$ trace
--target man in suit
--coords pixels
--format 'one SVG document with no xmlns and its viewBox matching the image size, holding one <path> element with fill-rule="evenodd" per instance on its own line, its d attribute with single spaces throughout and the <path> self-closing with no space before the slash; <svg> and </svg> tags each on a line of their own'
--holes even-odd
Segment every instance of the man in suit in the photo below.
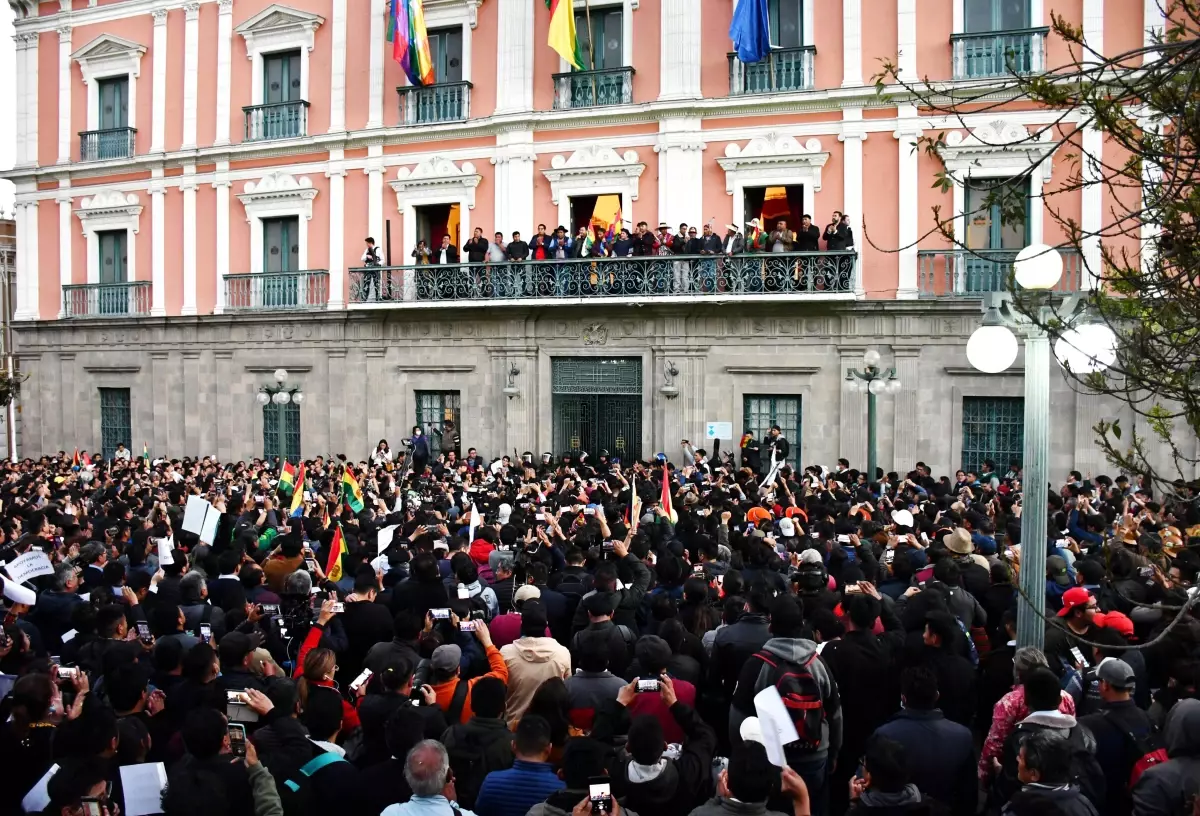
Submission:
<svg viewBox="0 0 1200 816">
<path fill-rule="evenodd" d="M 742 284 L 740 272 L 743 268 L 743 263 L 733 259 L 733 256 L 742 255 L 745 249 L 744 239 L 736 225 L 726 224 L 726 233 L 722 241 L 721 253 L 722 257 L 723 277 L 731 287 L 740 289 Z"/>
<path fill-rule="evenodd" d="M 799 285 L 808 288 L 824 289 L 826 285 L 826 276 L 823 272 L 821 259 L 814 257 L 808 257 L 797 260 L 797 269 Z M 801 219 L 801 227 L 797 234 L 794 249 L 799 252 L 819 252 L 821 232 L 812 222 L 811 216 L 805 212 Z"/>
<path fill-rule="evenodd" d="M 453 299 L 455 294 L 455 283 L 460 271 L 456 269 L 444 269 L 436 272 L 436 289 L 439 299 Z M 449 235 L 443 235 L 441 245 L 433 254 L 431 261 L 434 265 L 449 266 L 459 262 L 459 256 L 457 247 L 453 245 Z"/>
<path fill-rule="evenodd" d="M 514 231 L 506 250 L 507 257 L 512 263 L 508 266 L 509 284 L 512 290 L 511 294 L 518 297 L 529 295 L 526 289 L 526 274 L 521 265 L 530 256 L 530 248 L 528 243 L 522 240 L 519 231 Z"/>
</svg>

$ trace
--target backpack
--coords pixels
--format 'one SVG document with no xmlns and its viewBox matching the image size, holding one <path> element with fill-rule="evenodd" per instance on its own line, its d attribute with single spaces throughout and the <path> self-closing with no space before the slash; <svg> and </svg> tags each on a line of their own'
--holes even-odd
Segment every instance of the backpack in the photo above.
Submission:
<svg viewBox="0 0 1200 816">
<path fill-rule="evenodd" d="M 1133 749 L 1132 756 L 1135 757 L 1127 784 L 1131 791 L 1144 773 L 1151 768 L 1168 761 L 1169 757 L 1161 736 L 1157 729 L 1152 728 L 1149 733 L 1139 736 L 1128 730 L 1115 720 L 1110 717 L 1111 709 L 1103 709 L 1103 716 L 1125 736 L 1127 742 L 1131 744 Z"/>
<path fill-rule="evenodd" d="M 491 743 L 484 743 L 476 739 L 467 728 L 462 727 L 460 738 L 453 740 L 447 749 L 450 767 L 453 771 L 458 804 L 462 807 L 469 809 L 474 807 L 484 778 L 492 771 L 501 770 L 512 765 L 511 740 L 503 738 Z M 458 723 L 452 723 L 451 729 L 459 727 Z"/>
<path fill-rule="evenodd" d="M 813 751 L 825 747 L 824 742 L 826 715 L 820 687 L 809 668 L 818 655 L 814 652 L 804 664 L 798 664 L 778 657 L 766 651 L 760 651 L 752 656 L 764 663 L 754 687 L 755 694 L 772 685 L 776 688 L 797 730 L 799 741 L 790 744 L 805 750 Z"/>
<path fill-rule="evenodd" d="M 491 610 L 483 596 L 483 590 L 466 598 L 457 597 L 457 588 L 466 586 L 460 583 L 456 585 L 454 600 L 466 603 L 473 616 L 486 622 L 491 620 Z M 479 613 L 477 617 L 475 613 Z"/>
<path fill-rule="evenodd" d="M 322 752 L 311 759 L 281 785 L 277 787 L 284 813 L 288 816 L 305 816 L 316 813 L 319 800 L 313 788 L 313 776 L 324 767 L 337 762 L 345 762 L 345 759 L 333 752 Z"/>
</svg>

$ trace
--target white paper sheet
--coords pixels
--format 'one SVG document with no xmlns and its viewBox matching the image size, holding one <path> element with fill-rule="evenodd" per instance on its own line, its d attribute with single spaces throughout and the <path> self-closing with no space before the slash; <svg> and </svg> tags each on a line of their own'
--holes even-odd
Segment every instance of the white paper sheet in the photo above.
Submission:
<svg viewBox="0 0 1200 816">
<path fill-rule="evenodd" d="M 211 506 L 207 500 L 197 495 L 190 495 L 186 503 L 182 529 L 200 536 L 206 517 Z"/>
<path fill-rule="evenodd" d="M 126 816 L 146 816 L 163 812 L 160 804 L 162 791 L 168 781 L 163 762 L 121 766 L 120 771 L 125 806 L 122 812 Z"/>
<path fill-rule="evenodd" d="M 784 746 L 798 740 L 799 736 L 794 724 L 775 686 L 769 686 L 758 693 L 754 698 L 755 711 L 759 719 L 764 743 L 769 761 L 774 765 L 782 768 L 785 763 Z"/>
<path fill-rule="evenodd" d="M 160 567 L 174 565 L 173 550 L 174 550 L 173 543 L 170 538 L 156 538 L 158 562 Z"/>
<path fill-rule="evenodd" d="M 54 567 L 46 553 L 40 550 L 32 550 L 23 554 L 6 565 L 5 569 L 13 582 L 19 584 L 38 576 L 54 574 Z"/>
<path fill-rule="evenodd" d="M 61 635 L 61 640 L 64 644 L 68 642 L 76 637 L 78 633 L 76 629 L 71 629 Z"/>
<path fill-rule="evenodd" d="M 379 532 L 377 538 L 377 553 L 381 555 L 385 552 L 388 547 L 392 544 L 394 532 L 400 525 L 392 525 L 382 528 Z"/>
<path fill-rule="evenodd" d="M 220 512 L 210 505 L 202 526 L 199 536 L 201 542 L 209 544 L 214 544 L 217 530 L 220 519 Z"/>
<path fill-rule="evenodd" d="M 59 765 L 54 764 L 47 771 L 29 791 L 22 800 L 22 809 L 28 813 L 39 813 L 51 803 L 47 788 L 49 781 L 59 769 Z"/>
</svg>

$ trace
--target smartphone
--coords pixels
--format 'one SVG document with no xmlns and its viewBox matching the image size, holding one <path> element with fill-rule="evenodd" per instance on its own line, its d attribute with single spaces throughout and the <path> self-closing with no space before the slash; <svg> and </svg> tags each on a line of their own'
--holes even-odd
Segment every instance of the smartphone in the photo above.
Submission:
<svg viewBox="0 0 1200 816">
<path fill-rule="evenodd" d="M 310 558 L 305 560 L 306 566 L 309 572 L 317 572 L 317 563 L 314 559 Z"/>
<path fill-rule="evenodd" d="M 351 683 L 349 687 L 352 692 L 356 691 L 360 688 L 369 680 L 372 675 L 372 671 L 369 669 L 364 669 Z"/>
<path fill-rule="evenodd" d="M 261 614 L 265 616 L 278 616 L 280 613 L 280 606 L 277 604 L 262 604 L 260 606 Z"/>
<path fill-rule="evenodd" d="M 146 643 L 152 642 L 153 638 L 148 623 L 139 620 L 136 624 L 139 639 Z"/>
<path fill-rule="evenodd" d="M 1085 659 L 1081 650 L 1077 647 L 1071 647 L 1070 652 L 1077 662 L 1081 667 L 1087 668 L 1090 666 L 1089 662 Z"/>
<path fill-rule="evenodd" d="M 614 552 L 614 541 L 604 541 L 601 546 L 602 552 Z"/>
<path fill-rule="evenodd" d="M 545 514 L 543 513 L 536 513 L 534 518 L 538 521 L 544 521 L 545 519 Z"/>
<path fill-rule="evenodd" d="M 211 625 L 203 622 L 200 626 L 200 633 L 201 641 L 207 644 L 211 643 L 211 638 L 212 634 L 211 629 Z"/>
<path fill-rule="evenodd" d="M 248 705 L 248 697 L 245 692 L 230 690 L 226 692 L 227 700 L 227 704 L 242 705 Z"/>
<path fill-rule="evenodd" d="M 449 608 L 433 608 L 429 610 L 431 615 L 434 620 L 449 620 L 451 612 Z"/>
<path fill-rule="evenodd" d="M 341 602 L 335 602 L 332 606 L 332 612 L 337 613 L 344 613 L 344 604 Z"/>
<path fill-rule="evenodd" d="M 78 675 L 78 668 L 74 667 L 66 667 L 60 666 L 57 671 L 57 675 L 59 679 L 75 679 Z"/>
<path fill-rule="evenodd" d="M 103 816 L 104 811 L 102 802 L 98 799 L 94 797 L 84 797 L 80 799 L 83 816 Z"/>
<path fill-rule="evenodd" d="M 837 539 L 838 543 L 845 544 L 851 543 L 851 539 L 850 535 L 846 534 L 838 534 Z"/>
<path fill-rule="evenodd" d="M 475 621 L 471 620 L 460 621 L 459 626 L 460 631 L 468 633 L 472 633 L 475 631 L 476 627 Z"/>
<path fill-rule="evenodd" d="M 243 725 L 230 722 L 227 726 L 227 731 L 230 743 L 232 753 L 235 757 L 242 758 L 246 758 L 246 731 Z"/>
<path fill-rule="evenodd" d="M 608 777 L 590 777 L 589 781 L 589 797 L 592 814 L 612 813 L 613 807 L 610 784 Z"/>
<path fill-rule="evenodd" d="M 637 683 L 637 692 L 658 692 L 660 688 L 659 680 L 655 678 L 651 678 L 647 679 L 639 679 Z"/>
<path fill-rule="evenodd" d="M 584 512 L 585 515 L 595 515 L 595 509 L 591 507 L 585 507 Z"/>
</svg>

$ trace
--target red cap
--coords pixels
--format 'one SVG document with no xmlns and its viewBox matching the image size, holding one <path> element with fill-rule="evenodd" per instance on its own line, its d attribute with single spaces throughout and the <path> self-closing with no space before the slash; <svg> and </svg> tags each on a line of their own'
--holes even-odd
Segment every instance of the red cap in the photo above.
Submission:
<svg viewBox="0 0 1200 816">
<path fill-rule="evenodd" d="M 1064 617 L 1070 613 L 1074 608 L 1081 606 L 1085 606 L 1089 603 L 1091 596 L 1088 590 L 1082 587 L 1077 586 L 1070 589 L 1065 592 L 1062 597 L 1063 606 L 1058 613 L 1058 617 Z"/>
<path fill-rule="evenodd" d="M 1126 638 L 1132 638 L 1134 634 L 1134 625 L 1131 619 L 1126 615 L 1117 611 L 1113 611 L 1102 615 L 1096 615 L 1093 620 L 1097 624 L 1106 628 L 1112 628 Z"/>
</svg>

